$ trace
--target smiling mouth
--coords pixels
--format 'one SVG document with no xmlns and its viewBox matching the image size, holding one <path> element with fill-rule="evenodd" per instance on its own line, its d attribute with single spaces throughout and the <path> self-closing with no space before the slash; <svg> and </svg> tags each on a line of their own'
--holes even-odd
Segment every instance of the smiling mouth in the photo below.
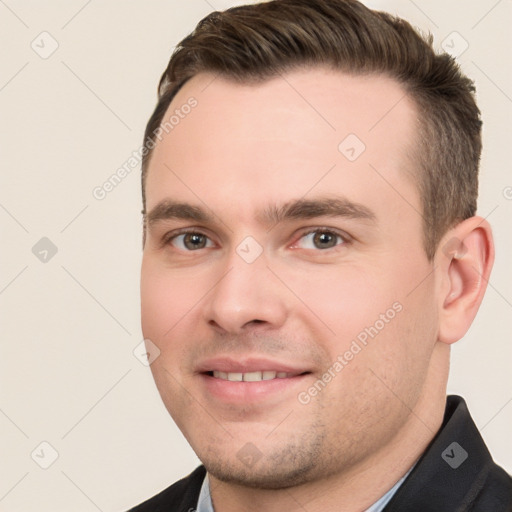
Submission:
<svg viewBox="0 0 512 512">
<path fill-rule="evenodd" d="M 233 372 L 211 371 L 205 373 L 209 376 L 218 379 L 233 382 L 257 382 L 278 379 L 282 379 L 295 377 L 309 373 L 310 372 L 304 372 L 299 374 L 295 373 L 280 372 L 274 371 L 257 371 L 240 373 L 242 372 Z"/>
</svg>

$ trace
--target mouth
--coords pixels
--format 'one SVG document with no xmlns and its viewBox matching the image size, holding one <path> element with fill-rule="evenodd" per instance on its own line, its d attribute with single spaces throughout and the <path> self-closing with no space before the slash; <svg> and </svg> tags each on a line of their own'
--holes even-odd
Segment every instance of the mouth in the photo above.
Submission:
<svg viewBox="0 0 512 512">
<path fill-rule="evenodd" d="M 282 379 L 294 377 L 298 375 L 303 375 L 310 372 L 304 372 L 297 374 L 279 371 L 268 370 L 245 372 L 226 372 L 215 370 L 214 371 L 206 372 L 206 374 L 214 378 L 234 382 L 258 382 L 278 379 Z"/>
<path fill-rule="evenodd" d="M 206 361 L 198 367 L 197 371 L 205 397 L 219 403 L 244 405 L 253 404 L 263 404 L 279 403 L 299 392 L 304 386 L 304 380 L 313 373 L 303 365 L 299 364 L 294 366 L 276 361 L 251 357 L 234 359 L 230 357 L 222 357 Z"/>
</svg>

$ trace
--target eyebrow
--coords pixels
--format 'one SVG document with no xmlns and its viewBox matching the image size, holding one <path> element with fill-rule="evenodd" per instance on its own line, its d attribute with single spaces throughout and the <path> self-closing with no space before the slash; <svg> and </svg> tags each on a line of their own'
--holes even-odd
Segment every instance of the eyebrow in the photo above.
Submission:
<svg viewBox="0 0 512 512">
<path fill-rule="evenodd" d="M 376 216 L 374 212 L 367 207 L 361 204 L 353 202 L 345 198 L 322 198 L 311 200 L 302 199 L 291 201 L 279 207 L 275 205 L 267 207 L 257 218 L 262 222 L 268 224 L 277 224 L 280 222 L 288 220 L 309 219 L 319 217 L 340 217 L 376 221 Z"/>
<path fill-rule="evenodd" d="M 312 200 L 299 199 L 288 202 L 280 206 L 276 205 L 270 205 L 256 215 L 257 220 L 266 225 L 274 225 L 284 221 L 291 220 L 310 219 L 318 217 L 343 217 L 353 219 L 360 219 L 375 222 L 377 217 L 374 212 L 364 205 L 353 202 L 345 198 L 320 198 Z M 163 220 L 176 219 L 206 223 L 213 222 L 214 216 L 201 207 L 190 204 L 169 199 L 165 199 L 156 205 L 146 216 L 146 223 L 150 225 Z"/>
<path fill-rule="evenodd" d="M 170 219 L 192 220 L 198 222 L 209 222 L 213 220 L 213 216 L 200 207 L 189 204 L 166 199 L 157 204 L 150 212 L 145 215 L 146 221 L 148 225 L 154 224 L 155 222 Z"/>
</svg>

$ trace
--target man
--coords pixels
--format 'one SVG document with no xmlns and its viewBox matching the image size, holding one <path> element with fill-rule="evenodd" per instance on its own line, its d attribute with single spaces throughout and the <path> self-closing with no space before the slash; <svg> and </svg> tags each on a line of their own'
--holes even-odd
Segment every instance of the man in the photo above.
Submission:
<svg viewBox="0 0 512 512">
<path fill-rule="evenodd" d="M 134 511 L 373 511 L 512 511 L 512 479 L 493 462 L 460 396 L 446 398 L 450 345 L 464 336 L 478 310 L 493 263 L 494 251 L 490 225 L 475 214 L 482 127 L 471 84 L 448 55 L 439 55 L 405 21 L 372 11 L 353 0 L 277 0 L 211 14 L 178 46 L 159 84 L 159 101 L 146 129 L 142 182 L 144 206 L 144 249 L 141 284 L 143 330 L 149 352 L 159 353 L 150 367 L 167 409 L 204 465 L 187 477 L 138 507 Z"/>
</svg>

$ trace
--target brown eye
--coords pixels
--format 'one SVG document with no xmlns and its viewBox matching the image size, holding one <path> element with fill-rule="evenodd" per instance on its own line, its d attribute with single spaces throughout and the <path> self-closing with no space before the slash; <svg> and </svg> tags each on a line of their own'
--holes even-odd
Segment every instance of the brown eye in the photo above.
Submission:
<svg viewBox="0 0 512 512">
<path fill-rule="evenodd" d="M 174 237 L 171 242 L 176 248 L 186 251 L 192 251 L 214 246 L 209 238 L 205 235 L 198 233 L 191 232 L 181 234 Z"/>
<path fill-rule="evenodd" d="M 337 242 L 338 236 L 332 233 L 326 232 L 315 232 L 313 239 L 314 246 L 320 249 L 330 248 L 336 246 Z"/>
<path fill-rule="evenodd" d="M 330 249 L 343 244 L 345 241 L 342 236 L 332 231 L 324 230 L 317 230 L 304 234 L 298 242 L 297 246 L 303 249 Z"/>
</svg>

